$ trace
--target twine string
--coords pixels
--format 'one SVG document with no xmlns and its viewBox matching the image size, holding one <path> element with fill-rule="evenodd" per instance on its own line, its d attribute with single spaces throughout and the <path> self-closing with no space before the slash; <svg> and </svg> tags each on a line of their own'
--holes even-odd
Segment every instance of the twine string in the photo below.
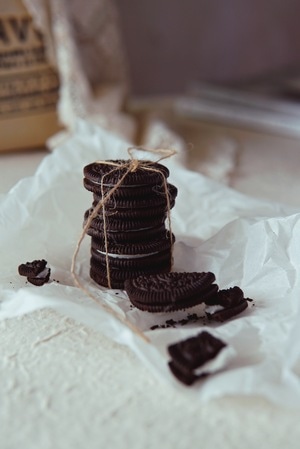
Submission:
<svg viewBox="0 0 300 449">
<path fill-rule="evenodd" d="M 103 228 L 105 248 L 106 270 L 107 275 L 108 287 L 111 288 L 111 280 L 109 262 L 108 244 L 107 225 L 105 209 L 106 204 L 112 196 L 121 185 L 130 172 L 134 172 L 138 169 L 155 172 L 161 174 L 163 183 L 167 206 L 167 217 L 171 247 L 171 260 L 173 263 L 173 241 L 170 212 L 171 208 L 167 182 L 166 178 L 163 172 L 156 168 L 149 166 L 149 162 L 136 159 L 133 158 L 133 151 L 137 150 L 149 152 L 156 154 L 163 154 L 163 156 L 156 161 L 157 163 L 162 160 L 171 157 L 177 152 L 171 149 L 146 149 L 142 147 L 131 147 L 127 149 L 130 156 L 130 161 L 120 163 L 112 161 L 95 161 L 99 163 L 112 166 L 112 170 L 102 176 L 100 185 L 101 193 L 101 199 L 89 215 L 83 228 L 75 248 L 71 264 L 71 273 L 75 285 L 83 291 L 86 295 L 92 299 L 106 311 L 112 315 L 128 327 L 137 335 L 145 341 L 149 343 L 149 340 L 139 328 L 131 323 L 128 319 L 104 303 L 100 304 L 97 298 L 82 284 L 77 275 L 75 270 L 77 257 L 83 240 L 93 220 L 102 208 L 103 214 Z M 115 185 L 106 193 L 104 192 L 105 178 L 109 176 L 120 169 L 125 169 L 124 173 Z"/>
</svg>

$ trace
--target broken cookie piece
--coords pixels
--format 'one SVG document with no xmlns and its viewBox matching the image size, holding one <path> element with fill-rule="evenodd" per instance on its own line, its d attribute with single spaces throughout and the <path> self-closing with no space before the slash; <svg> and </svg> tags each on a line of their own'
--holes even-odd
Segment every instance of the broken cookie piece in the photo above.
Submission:
<svg viewBox="0 0 300 449">
<path fill-rule="evenodd" d="M 41 286 L 48 282 L 50 278 L 50 274 L 51 272 L 50 268 L 45 268 L 43 271 L 36 276 L 34 277 L 27 277 L 28 282 L 29 282 L 34 285 L 39 286 Z"/>
<path fill-rule="evenodd" d="M 243 291 L 238 287 L 236 286 L 231 288 L 220 290 L 213 295 L 205 301 L 206 306 L 205 311 L 208 319 L 220 322 L 223 322 L 239 314 L 245 310 L 248 306 L 247 298 L 245 299 Z"/>
<path fill-rule="evenodd" d="M 159 312 L 171 312 L 186 309 L 202 303 L 212 295 L 218 291 L 218 286 L 214 284 L 215 276 L 212 272 L 171 272 L 147 275 L 141 275 L 135 278 L 126 280 L 124 286 L 127 294 L 132 304 L 141 310 L 154 313 Z"/>
<path fill-rule="evenodd" d="M 41 259 L 43 260 L 34 260 L 31 262 L 27 262 L 24 264 L 19 265 L 18 270 L 19 274 L 22 276 L 30 277 L 34 277 L 36 276 L 44 270 L 47 264 L 47 260 Z"/>
<path fill-rule="evenodd" d="M 27 281 L 34 285 L 39 286 L 43 285 L 49 281 L 51 272 L 50 268 L 46 268 L 47 261 L 43 259 L 41 260 L 34 260 L 31 262 L 27 262 L 24 264 L 19 265 L 18 269 L 19 275 L 27 277 Z"/>
<path fill-rule="evenodd" d="M 225 367 L 229 360 L 231 360 L 235 354 L 235 351 L 224 342 L 205 331 L 204 331 L 195 336 L 171 345 L 168 347 L 168 351 L 171 358 L 169 365 L 171 371 L 178 380 L 186 385 L 191 385 L 197 380 L 205 376 L 215 373 Z"/>
</svg>

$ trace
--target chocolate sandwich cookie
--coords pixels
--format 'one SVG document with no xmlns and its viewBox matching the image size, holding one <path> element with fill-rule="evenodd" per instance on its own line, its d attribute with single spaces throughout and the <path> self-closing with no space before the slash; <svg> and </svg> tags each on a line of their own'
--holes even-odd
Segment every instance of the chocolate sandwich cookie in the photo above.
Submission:
<svg viewBox="0 0 300 449">
<path fill-rule="evenodd" d="M 106 266 L 106 262 L 108 258 L 109 267 L 121 270 L 126 270 L 130 269 L 135 270 L 145 269 L 145 270 L 154 268 L 152 266 L 166 266 L 171 267 L 171 260 L 172 256 L 170 250 L 159 251 L 157 252 L 144 255 L 132 256 L 122 256 L 110 254 L 106 255 L 104 251 L 95 250 L 92 246 L 91 251 L 92 259 L 91 264 Z"/>
<path fill-rule="evenodd" d="M 184 370 L 185 371 L 180 370 L 176 364 L 171 360 L 167 363 L 173 375 L 182 383 L 188 386 L 192 385 L 195 381 L 199 380 L 201 376 L 197 376 L 191 372 Z"/>
<path fill-rule="evenodd" d="M 105 217 L 105 222 L 106 228 L 108 232 L 125 232 L 133 230 L 138 230 L 142 228 L 161 226 L 165 224 L 166 214 L 164 208 L 160 215 L 156 211 L 149 216 L 138 216 L 133 210 L 131 214 L 129 210 L 126 216 L 117 212 L 106 212 Z M 94 217 L 90 225 L 91 233 L 88 232 L 89 236 L 95 233 L 94 231 L 98 230 L 103 231 L 104 227 L 104 218 L 101 212 Z M 85 211 L 84 217 L 84 221 L 83 225 L 85 225 L 90 215 L 93 211 L 93 207 Z"/>
<path fill-rule="evenodd" d="M 170 263 L 158 265 L 153 265 L 146 268 L 137 269 L 133 270 L 130 266 L 127 270 L 126 268 L 120 269 L 116 269 L 112 267 L 109 268 L 110 280 L 111 284 L 111 288 L 118 289 L 124 289 L 124 284 L 126 280 L 137 277 L 143 274 L 147 273 L 146 275 L 151 274 L 162 273 L 166 273 L 170 271 Z M 102 265 L 92 260 L 91 263 L 90 273 L 90 277 L 97 283 L 102 286 L 109 287 L 108 282 L 108 278 L 107 269 L 106 265 Z"/>
<path fill-rule="evenodd" d="M 109 286 L 108 279 L 106 272 L 105 275 L 92 267 L 90 269 L 90 278 L 95 281 L 98 285 L 108 288 L 117 289 L 123 289 L 124 287 L 124 280 L 116 279 L 114 277 L 110 277 L 110 284 Z"/>
<path fill-rule="evenodd" d="M 165 184 L 168 188 L 168 183 L 155 184 L 137 185 L 138 186 L 131 185 L 125 185 L 121 184 L 117 189 L 113 190 L 116 185 L 112 185 L 100 184 L 96 183 L 87 178 L 83 178 L 83 183 L 84 187 L 89 191 L 95 194 L 97 201 L 108 194 L 116 200 L 124 200 L 134 198 L 145 198 L 150 197 L 154 195 L 161 195 L 166 193 Z"/>
<path fill-rule="evenodd" d="M 92 256 L 90 262 L 91 269 L 90 274 L 92 278 L 100 285 L 108 286 L 107 259 L 111 283 L 112 288 L 124 288 L 124 281 L 133 277 L 137 277 L 142 274 L 164 273 L 170 271 L 172 264 L 172 258 L 170 234 L 165 229 L 161 236 L 153 234 L 153 239 L 143 242 L 134 242 L 122 244 L 112 241 L 108 241 L 108 252 L 106 255 L 106 248 L 104 239 L 92 238 L 91 247 L 91 252 Z"/>
<path fill-rule="evenodd" d="M 159 208 L 167 205 L 167 200 L 166 193 L 159 193 L 161 194 L 152 193 L 152 195 L 146 196 L 135 197 L 119 198 L 117 200 L 113 194 L 112 197 L 106 199 L 105 204 L 105 209 L 110 211 L 111 210 L 120 210 L 118 209 L 129 211 L 134 210 L 138 210 L 146 208 Z M 177 188 L 171 184 L 168 184 L 168 192 L 167 192 L 171 209 L 174 207 L 175 201 L 177 194 Z M 94 194 L 94 200 L 97 202 L 102 200 L 102 197 Z"/>
<path fill-rule="evenodd" d="M 145 228 L 132 229 L 127 231 L 111 231 L 106 228 L 106 236 L 108 241 L 117 244 L 122 244 L 120 245 L 135 243 L 146 243 L 155 239 L 163 239 L 166 235 L 166 229 L 164 225 L 160 225 L 155 227 Z M 98 239 L 103 240 L 105 237 L 104 229 L 102 226 L 101 228 L 94 226 L 92 222 L 91 225 L 87 230 L 87 234 Z"/>
<path fill-rule="evenodd" d="M 187 385 L 191 385 L 197 380 L 202 377 L 212 373 L 222 367 L 220 363 L 213 367 L 211 363 L 208 366 L 208 362 L 210 362 L 218 356 L 223 349 L 227 346 L 224 342 L 205 331 L 204 331 L 195 336 L 171 345 L 168 348 L 168 352 L 171 357 L 171 361 L 169 363 L 169 367 L 178 380 Z"/>
<path fill-rule="evenodd" d="M 214 295 L 206 300 L 205 302 L 207 306 L 205 310 L 208 319 L 216 321 L 221 322 L 225 321 L 239 314 L 245 310 L 248 306 L 248 302 L 244 297 L 244 292 L 238 287 L 236 286 L 228 289 L 220 290 Z"/>
<path fill-rule="evenodd" d="M 159 206 L 154 209 L 152 208 L 130 209 L 124 209 L 118 208 L 116 203 L 116 207 L 109 209 L 105 208 L 105 215 L 106 221 L 117 221 L 122 224 L 125 221 L 136 223 L 152 223 L 155 221 L 160 220 L 160 222 L 165 220 L 167 216 L 167 209 L 166 205 Z M 103 219 L 103 208 L 100 208 L 96 216 Z M 98 203 L 93 201 L 92 208 L 96 207 Z"/>
<path fill-rule="evenodd" d="M 84 177 L 96 185 L 101 185 L 101 180 L 105 186 L 110 187 L 116 185 L 128 170 L 129 165 L 133 162 L 130 160 L 108 160 L 107 163 L 95 162 L 84 167 Z M 169 174 L 169 170 L 164 165 L 150 161 L 140 161 L 140 164 L 133 170 L 128 172 L 126 176 L 123 180 L 122 185 L 140 186 L 147 185 L 161 184 L 164 179 L 168 178 Z"/>
<path fill-rule="evenodd" d="M 163 238 L 156 238 L 154 235 L 154 238 L 144 243 L 135 242 L 128 244 L 117 244 L 113 242 L 109 241 L 106 249 L 106 247 L 104 239 L 99 239 L 95 237 L 92 237 L 91 242 L 91 246 L 95 249 L 104 252 L 108 251 L 110 254 L 119 255 L 130 255 L 134 256 L 141 255 L 147 255 L 155 253 L 161 251 L 170 250 L 172 245 L 175 241 L 175 237 L 172 233 L 172 239 L 169 232 L 170 231 L 166 231 Z"/>
<path fill-rule="evenodd" d="M 131 303 L 141 310 L 151 312 L 169 312 L 189 308 L 204 302 L 207 298 L 216 293 L 218 286 L 214 284 L 215 278 L 214 274 L 209 272 L 205 273 L 191 272 L 177 273 L 179 272 L 172 272 L 170 273 L 161 274 L 146 276 L 148 275 L 140 276 L 135 279 L 126 280 L 124 286 Z"/>
</svg>

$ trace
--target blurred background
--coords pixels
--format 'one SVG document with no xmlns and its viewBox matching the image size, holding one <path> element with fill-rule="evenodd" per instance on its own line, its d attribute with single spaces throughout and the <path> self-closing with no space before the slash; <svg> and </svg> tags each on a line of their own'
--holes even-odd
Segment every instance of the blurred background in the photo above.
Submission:
<svg viewBox="0 0 300 449">
<path fill-rule="evenodd" d="M 300 0 L 185 0 L 115 0 L 120 16 L 122 33 L 129 64 L 129 75 L 132 98 L 151 98 L 152 103 L 144 103 L 149 126 L 157 117 L 182 139 L 189 166 L 214 179 L 226 183 L 242 192 L 263 198 L 299 205 L 300 187 L 298 181 L 297 168 L 300 162 Z M 169 110 L 162 113 L 165 105 L 162 101 L 153 104 L 153 99 L 167 97 L 172 98 Z M 293 193 L 288 186 L 293 183 Z M 141 110 L 141 101 L 136 108 Z M 169 141 L 164 133 L 165 142 Z"/>
<path fill-rule="evenodd" d="M 176 149 L 188 167 L 240 191 L 258 197 L 300 205 L 300 187 L 298 169 L 300 162 L 300 0 L 86 0 L 84 7 L 81 0 L 0 0 L 0 139 L 1 164 L 9 185 L 25 174 L 23 162 L 15 179 L 8 169 L 13 158 L 16 150 L 23 150 L 28 168 L 32 161 L 39 162 L 49 149 L 53 148 L 75 128 L 77 118 L 86 119 L 134 144 L 152 148 L 171 147 Z M 45 152 L 28 156 L 28 152 L 36 148 Z"/>
<path fill-rule="evenodd" d="M 130 65 L 131 86 L 133 93 L 138 95 L 182 92 L 189 84 L 198 81 L 235 84 L 270 80 L 287 73 L 293 77 L 297 76 L 300 63 L 300 30 L 299 26 L 300 8 L 300 0 L 229 0 L 225 1 L 219 0 L 115 0 L 120 13 L 122 29 Z"/>
</svg>

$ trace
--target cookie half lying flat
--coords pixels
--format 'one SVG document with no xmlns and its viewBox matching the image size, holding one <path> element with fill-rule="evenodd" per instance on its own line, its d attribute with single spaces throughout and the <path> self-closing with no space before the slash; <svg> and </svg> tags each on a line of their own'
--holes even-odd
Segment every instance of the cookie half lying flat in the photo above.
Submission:
<svg viewBox="0 0 300 449">
<path fill-rule="evenodd" d="M 214 284 L 215 278 L 214 274 L 209 272 L 184 272 L 182 273 L 176 272 L 152 275 L 141 275 L 136 278 L 126 280 L 124 286 L 126 292 L 132 304 L 142 310 L 150 312 L 169 312 L 189 308 L 204 302 L 218 291 L 218 286 Z"/>
<path fill-rule="evenodd" d="M 171 358 L 169 365 L 170 368 L 175 377 L 181 382 L 187 385 L 191 385 L 197 380 L 203 377 L 214 373 L 224 368 L 229 361 L 234 357 L 235 351 L 224 342 L 205 331 L 204 331 L 195 336 L 171 345 L 168 347 L 168 351 Z"/>
<path fill-rule="evenodd" d="M 214 295 L 207 299 L 205 302 L 207 306 L 205 309 L 206 314 L 208 319 L 216 321 L 221 322 L 225 321 L 239 314 L 245 310 L 248 306 L 248 301 L 244 297 L 244 292 L 238 287 L 236 286 L 228 289 L 220 290 Z"/>
</svg>

